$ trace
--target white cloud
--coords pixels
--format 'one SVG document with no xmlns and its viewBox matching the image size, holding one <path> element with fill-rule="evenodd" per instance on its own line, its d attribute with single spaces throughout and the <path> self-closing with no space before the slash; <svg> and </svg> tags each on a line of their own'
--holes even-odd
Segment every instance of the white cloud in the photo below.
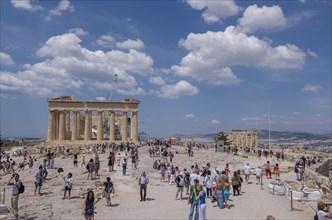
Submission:
<svg viewBox="0 0 332 220">
<path fill-rule="evenodd" d="M 187 114 L 183 117 L 186 119 L 193 119 L 197 117 L 193 114 Z"/>
<path fill-rule="evenodd" d="M 106 98 L 104 97 L 96 97 L 96 100 L 101 101 L 106 101 Z"/>
<path fill-rule="evenodd" d="M 0 64 L 5 65 L 9 65 L 14 64 L 14 62 L 9 54 L 2 52 L 0 52 Z"/>
<path fill-rule="evenodd" d="M 273 30 L 285 28 L 287 24 L 286 19 L 284 16 L 282 9 L 278 6 L 272 6 L 270 7 L 264 6 L 260 8 L 255 5 L 251 5 L 246 8 L 246 9 L 243 15 L 243 17 L 238 20 L 239 25 L 238 28 L 242 31 L 248 33 L 252 33 L 260 29 L 267 30 Z"/>
<path fill-rule="evenodd" d="M 166 84 L 162 86 L 161 85 L 160 91 L 156 92 L 156 95 L 163 98 L 175 99 L 180 97 L 181 96 L 190 96 L 197 95 L 199 91 L 199 89 L 192 85 L 188 82 L 184 80 L 182 80 L 177 83 L 172 85 L 168 85 Z"/>
<path fill-rule="evenodd" d="M 81 28 L 73 28 L 68 30 L 69 33 L 73 33 L 78 36 L 84 36 L 89 34 L 89 33 Z"/>
<path fill-rule="evenodd" d="M 210 23 L 208 24 L 219 22 L 221 23 L 224 18 L 238 14 L 241 8 L 237 6 L 235 2 L 233 0 L 221 1 L 212 1 L 192 0 L 184 0 L 194 9 L 199 10 L 203 10 L 205 11 L 201 15 L 205 22 Z"/>
<path fill-rule="evenodd" d="M 262 121 L 266 121 L 267 120 L 266 117 L 244 117 L 240 118 L 241 121 L 248 122 L 253 122 Z"/>
<path fill-rule="evenodd" d="M 22 9 L 30 11 L 33 11 L 42 10 L 42 7 L 38 5 L 32 5 L 32 4 L 30 0 L 11 0 L 11 5 L 12 3 L 13 7 Z"/>
<path fill-rule="evenodd" d="M 156 85 L 160 85 L 161 86 L 165 84 L 165 82 L 161 77 L 157 76 L 153 77 L 152 76 L 149 80 L 150 83 Z"/>
<path fill-rule="evenodd" d="M 121 42 L 117 42 L 116 45 L 118 48 L 125 49 L 140 49 L 144 47 L 144 43 L 139 39 L 135 40 L 128 39 L 128 40 Z"/>
<path fill-rule="evenodd" d="M 102 35 L 96 42 L 97 45 L 107 48 L 113 48 L 115 43 L 115 39 L 110 35 Z"/>
<path fill-rule="evenodd" d="M 42 47 L 37 50 L 36 55 L 46 60 L 37 63 L 24 65 L 24 70 L 16 72 L 1 72 L 1 79 L 0 84 L 2 91 L 14 91 L 48 97 L 64 93 L 67 91 L 76 91 L 83 87 L 91 87 L 95 89 L 101 89 L 109 91 L 112 87 L 111 85 L 113 74 L 118 74 L 117 87 L 117 93 L 124 94 L 145 94 L 144 89 L 140 88 L 133 74 L 149 75 L 153 70 L 153 60 L 146 54 L 131 49 L 127 52 L 115 50 L 105 51 L 98 50 L 92 51 L 80 45 L 81 39 L 73 33 L 64 33 L 66 34 L 50 37 Z"/>
<path fill-rule="evenodd" d="M 70 0 L 61 0 L 57 6 L 57 7 L 49 11 L 48 16 L 46 18 L 47 22 L 48 21 L 52 19 L 52 17 L 57 16 L 61 16 L 63 12 L 67 11 L 72 12 L 74 11 L 74 8 L 69 1 Z"/>
<path fill-rule="evenodd" d="M 311 92 L 315 92 L 315 93 L 319 92 L 322 88 L 321 86 L 317 85 L 306 84 L 303 88 L 302 91 Z"/>
<path fill-rule="evenodd" d="M 188 76 L 192 77 L 199 81 L 205 81 L 211 84 L 224 85 L 235 85 L 240 83 L 240 81 L 230 68 L 230 66 L 241 66 L 264 67 L 277 69 L 286 68 L 302 68 L 305 62 L 305 56 L 307 55 L 294 45 L 289 44 L 272 47 L 268 42 L 261 40 L 254 36 L 248 36 L 247 34 L 237 31 L 233 26 L 229 26 L 225 31 L 214 32 L 210 31 L 202 34 L 198 34 L 190 33 L 187 38 L 179 41 L 179 45 L 190 52 L 184 57 L 183 57 L 179 65 L 175 65 L 171 67 L 175 74 L 183 77 Z"/>
<path fill-rule="evenodd" d="M 303 114 L 300 112 L 293 112 L 292 115 L 294 116 L 298 116 Z"/>
<path fill-rule="evenodd" d="M 222 122 L 218 121 L 220 120 L 215 119 L 211 120 L 210 124 L 211 123 L 212 124 L 220 124 Z"/>
<path fill-rule="evenodd" d="M 307 54 L 315 58 L 318 58 L 318 56 L 315 52 L 311 51 L 308 47 L 307 52 Z"/>
</svg>

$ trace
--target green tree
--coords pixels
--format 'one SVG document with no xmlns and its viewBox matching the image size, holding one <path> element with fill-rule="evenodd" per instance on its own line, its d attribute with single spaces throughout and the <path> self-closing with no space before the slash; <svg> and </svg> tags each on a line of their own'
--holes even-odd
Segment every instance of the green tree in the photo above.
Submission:
<svg viewBox="0 0 332 220">
<path fill-rule="evenodd" d="M 217 143 L 217 141 L 224 141 L 224 145 L 230 145 L 231 142 L 228 137 L 228 134 L 223 133 L 225 132 L 220 132 L 219 133 L 218 132 L 214 138 L 214 139 Z"/>
</svg>

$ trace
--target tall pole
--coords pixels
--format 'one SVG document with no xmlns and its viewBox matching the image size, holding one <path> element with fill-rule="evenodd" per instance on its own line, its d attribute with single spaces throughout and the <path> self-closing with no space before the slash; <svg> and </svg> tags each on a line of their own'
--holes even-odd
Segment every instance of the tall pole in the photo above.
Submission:
<svg viewBox="0 0 332 220">
<path fill-rule="evenodd" d="M 268 104 L 268 121 L 269 131 L 269 135 L 268 146 L 270 150 L 270 104 Z"/>
</svg>

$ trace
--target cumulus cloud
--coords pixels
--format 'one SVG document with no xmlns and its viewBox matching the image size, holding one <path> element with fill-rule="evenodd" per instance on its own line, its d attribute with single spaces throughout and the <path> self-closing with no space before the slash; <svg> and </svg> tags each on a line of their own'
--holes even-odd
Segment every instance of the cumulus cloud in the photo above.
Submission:
<svg viewBox="0 0 332 220">
<path fill-rule="evenodd" d="M 88 50 L 80 45 L 81 39 L 76 35 L 72 33 L 64 33 L 66 34 L 50 37 L 43 46 L 36 51 L 37 56 L 46 60 L 37 63 L 24 65 L 24 70 L 16 72 L 12 72 L 2 71 L 0 84 L 2 91 L 15 91 L 47 97 L 58 95 L 70 91 L 75 91 L 85 87 L 91 87 L 95 89 L 104 89 L 109 91 L 112 86 L 112 78 L 114 74 L 118 74 L 117 89 L 117 93 L 124 94 L 131 94 L 136 95 L 145 93 L 144 89 L 140 88 L 133 74 L 137 74 L 146 75 L 152 72 L 153 60 L 146 54 L 133 50 L 126 52 L 117 50 L 103 51 L 99 50 L 95 51 Z"/>
<path fill-rule="evenodd" d="M 13 7 L 26 10 L 31 11 L 43 10 L 42 9 L 42 7 L 38 5 L 33 5 L 30 0 L 10 0 L 12 5 L 13 5 Z"/>
<path fill-rule="evenodd" d="M 265 30 L 273 30 L 285 28 L 287 24 L 287 22 L 282 10 L 279 6 L 272 6 L 270 7 L 266 6 L 262 6 L 261 8 L 256 5 L 249 5 L 244 12 L 243 17 L 238 20 L 239 25 L 238 28 L 242 31 L 247 33 L 251 33 L 255 32 L 260 29 Z"/>
<path fill-rule="evenodd" d="M 5 65 L 9 65 L 14 64 L 14 62 L 9 54 L 2 52 L 0 52 L 0 64 Z"/>
<path fill-rule="evenodd" d="M 150 83 L 152 84 L 161 86 L 165 84 L 165 81 L 163 80 L 164 79 L 158 76 L 154 76 L 156 77 L 151 77 L 149 80 Z"/>
<path fill-rule="evenodd" d="M 191 96 L 196 95 L 199 93 L 199 89 L 188 82 L 184 80 L 182 80 L 175 84 L 166 84 L 162 86 L 161 85 L 160 91 L 158 91 L 157 90 L 156 95 L 163 98 L 175 99 L 180 97 L 181 96 Z"/>
<path fill-rule="evenodd" d="M 237 6 L 235 2 L 233 0 L 221 1 L 212 1 L 192 0 L 184 0 L 194 9 L 199 10 L 203 10 L 205 11 L 201 15 L 205 22 L 209 23 L 210 24 L 218 22 L 221 23 L 223 19 L 232 16 L 236 15 L 241 9 L 241 8 Z"/>
<path fill-rule="evenodd" d="M 220 124 L 222 122 L 218 121 L 220 120 L 215 119 L 211 120 L 210 124 L 211 123 L 212 124 Z"/>
<path fill-rule="evenodd" d="M 193 119 L 197 117 L 193 114 L 187 114 L 183 117 L 186 119 Z"/>
<path fill-rule="evenodd" d="M 84 36 L 89 34 L 89 33 L 81 28 L 73 28 L 68 30 L 69 33 L 73 33 L 78 36 Z"/>
<path fill-rule="evenodd" d="M 61 16 L 63 12 L 67 11 L 72 12 L 74 11 L 74 8 L 69 1 L 70 0 L 61 0 L 57 6 L 57 7 L 49 11 L 48 16 L 46 18 L 47 21 L 49 21 L 53 18 L 51 17 L 57 16 Z"/>
<path fill-rule="evenodd" d="M 114 47 L 115 41 L 115 39 L 110 35 L 102 35 L 96 42 L 97 45 L 107 48 L 111 48 Z"/>
<path fill-rule="evenodd" d="M 318 85 L 307 84 L 303 87 L 302 91 L 311 92 L 317 93 L 318 92 L 322 89 L 322 87 Z"/>
<path fill-rule="evenodd" d="M 128 39 L 128 40 L 121 42 L 117 42 L 116 45 L 118 48 L 125 49 L 140 49 L 144 47 L 144 43 L 139 39 L 135 40 Z"/>
<path fill-rule="evenodd" d="M 173 65 L 171 68 L 175 74 L 184 77 L 192 77 L 199 81 L 205 81 L 211 84 L 222 85 L 235 85 L 241 82 L 232 71 L 230 66 L 240 66 L 263 67 L 278 69 L 287 68 L 302 68 L 305 62 L 305 58 L 306 54 L 294 45 L 289 44 L 272 47 L 269 42 L 261 40 L 254 36 L 249 36 L 242 32 L 237 31 L 233 26 L 228 26 L 224 32 L 221 31 L 217 32 L 210 31 L 200 34 L 190 33 L 187 38 L 179 41 L 180 46 L 189 51 L 187 55 L 183 57 L 179 65 Z"/>
</svg>

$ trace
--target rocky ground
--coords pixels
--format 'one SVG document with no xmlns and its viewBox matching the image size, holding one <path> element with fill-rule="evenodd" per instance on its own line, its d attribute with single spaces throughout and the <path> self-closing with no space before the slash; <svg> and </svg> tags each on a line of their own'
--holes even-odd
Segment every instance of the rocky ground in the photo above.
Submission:
<svg viewBox="0 0 332 220">
<path fill-rule="evenodd" d="M 188 219 L 189 207 L 186 200 L 175 200 L 176 187 L 165 182 L 160 182 L 160 173 L 152 169 L 153 160 L 160 159 L 156 157 L 150 158 L 147 153 L 148 147 L 139 148 L 140 161 L 137 169 L 133 170 L 129 161 L 126 177 L 122 175 L 121 167 L 115 166 L 116 170 L 112 173 L 108 172 L 107 161 L 108 151 L 104 154 L 99 154 L 101 164 L 100 177 L 93 180 L 86 180 L 87 175 L 85 167 L 73 168 L 73 156 L 59 157 L 55 158 L 55 166 L 64 168 L 64 172 L 59 174 L 56 169 L 49 169 L 48 179 L 44 183 L 42 190 L 43 196 L 34 196 L 34 174 L 43 158 L 39 158 L 33 170 L 20 171 L 21 178 L 25 186 L 25 192 L 19 196 L 20 215 L 25 216 L 29 219 L 83 219 L 82 210 L 82 205 L 88 189 L 92 189 L 95 193 L 96 203 L 96 212 L 95 219 Z M 271 195 L 268 190 L 268 183 L 272 180 L 263 178 L 263 188 L 255 183 L 255 177 L 251 176 L 252 184 L 244 184 L 242 188 L 243 193 L 239 196 L 231 196 L 231 208 L 221 210 L 207 199 L 207 219 L 265 219 L 267 215 L 272 215 L 279 219 L 313 219 L 314 212 L 306 203 L 294 201 L 294 209 L 291 211 L 291 202 L 283 196 Z M 260 159 L 253 155 L 249 155 L 248 158 L 221 152 L 215 153 L 213 149 L 195 151 L 194 157 L 187 157 L 184 147 L 172 146 L 173 152 L 178 151 L 175 155 L 174 164 L 182 169 L 196 163 L 201 167 L 210 161 L 212 167 L 224 168 L 226 163 L 230 164 L 231 171 L 242 168 L 248 161 L 253 168 L 266 163 L 265 157 Z M 100 197 L 103 189 L 101 184 L 110 175 L 114 184 L 115 192 L 112 196 L 112 207 L 106 206 L 106 200 Z M 142 171 L 146 171 L 150 179 L 146 202 L 140 202 L 138 178 Z M 72 192 L 72 198 L 63 200 L 63 178 L 68 172 L 72 172 L 75 180 Z M 11 186 L 6 186 L 11 175 L 1 176 L 0 182 L 1 186 L 1 194 L 6 189 L 5 203 L 10 206 Z M 284 172 L 280 174 L 282 180 L 296 180 L 293 172 Z M 279 163 L 282 171 L 286 171 L 289 167 L 293 167 L 293 162 L 285 161 Z M 93 158 L 94 154 L 86 154 L 86 160 Z M 21 160 L 16 158 L 17 163 Z"/>
</svg>

